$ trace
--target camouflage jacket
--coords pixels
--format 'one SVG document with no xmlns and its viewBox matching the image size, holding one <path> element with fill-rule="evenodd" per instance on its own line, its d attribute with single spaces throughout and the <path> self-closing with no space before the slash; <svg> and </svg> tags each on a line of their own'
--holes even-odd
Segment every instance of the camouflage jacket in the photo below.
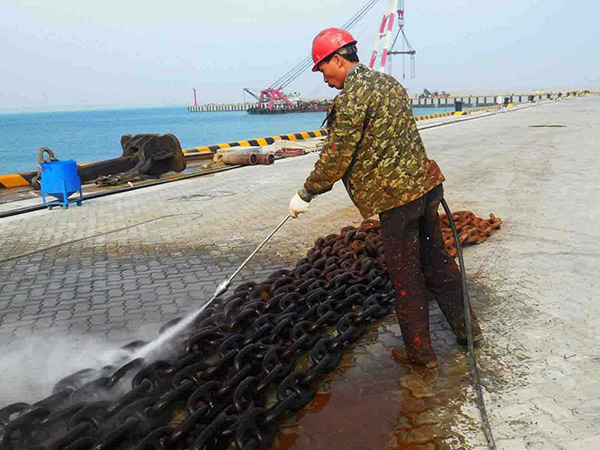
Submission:
<svg viewBox="0 0 600 450">
<path fill-rule="evenodd" d="M 314 196 L 329 191 L 337 180 L 342 179 L 351 199 L 365 218 L 410 202 L 424 195 L 443 181 L 444 177 L 435 161 L 428 158 L 416 125 L 409 99 L 404 88 L 391 76 L 374 71 L 363 65 L 358 65 L 347 76 L 343 89 L 335 99 L 327 121 L 328 135 L 319 159 L 299 194 L 307 202 Z"/>
</svg>

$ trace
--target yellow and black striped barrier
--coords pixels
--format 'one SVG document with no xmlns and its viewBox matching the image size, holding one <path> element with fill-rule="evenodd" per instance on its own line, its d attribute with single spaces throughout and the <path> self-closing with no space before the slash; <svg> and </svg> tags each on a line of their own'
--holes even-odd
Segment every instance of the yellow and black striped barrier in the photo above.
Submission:
<svg viewBox="0 0 600 450">
<path fill-rule="evenodd" d="M 321 129 L 312 131 L 287 134 L 279 136 L 272 136 L 214 145 L 195 147 L 183 149 L 184 155 L 189 157 L 201 155 L 211 155 L 215 153 L 220 149 L 243 146 L 265 146 L 273 143 L 278 140 L 297 141 L 306 139 L 327 136 L 326 130 Z M 29 186 L 32 178 L 38 173 L 36 171 L 11 174 L 0 175 L 0 189 Z M 81 166 L 86 165 L 91 163 L 78 164 Z"/>
<path fill-rule="evenodd" d="M 22 187 L 31 185 L 31 180 L 37 175 L 37 171 L 30 171 L 14 174 L 8 174 L 0 175 L 0 189 L 18 187 Z M 86 162 L 84 163 L 78 164 L 78 167 L 86 166 L 94 163 Z"/>
<path fill-rule="evenodd" d="M 296 141 L 319 137 L 323 137 L 327 135 L 327 131 L 323 129 L 312 131 L 302 132 L 238 141 L 214 145 L 186 148 L 182 150 L 186 157 L 190 157 L 204 155 L 212 155 L 221 149 L 236 147 L 266 146 L 280 140 Z M 0 175 L 0 189 L 26 186 L 30 185 L 31 179 L 36 175 L 37 171 L 32 171 L 15 174 Z M 451 111 L 443 113 L 437 113 L 426 115 L 416 116 L 414 120 L 419 121 L 455 115 L 461 115 L 484 110 L 497 109 L 501 107 L 498 105 L 470 109 L 457 113 Z M 91 163 L 84 163 L 79 166 L 87 165 Z"/>
<path fill-rule="evenodd" d="M 443 113 L 437 113 L 425 115 L 415 116 L 415 120 L 418 121 L 426 120 L 436 118 L 450 116 L 454 114 L 454 112 L 450 111 Z"/>
<path fill-rule="evenodd" d="M 454 113 L 454 115 L 466 115 L 477 112 L 487 111 L 496 110 L 501 108 L 501 105 L 492 105 L 490 106 L 486 106 L 474 108 L 471 108 L 464 111 Z"/>
<path fill-rule="evenodd" d="M 29 173 L 17 174 L 12 174 L 0 175 L 0 189 L 27 186 L 30 184 L 30 180 L 35 176 L 36 172 Z"/>
<path fill-rule="evenodd" d="M 327 131 L 322 129 L 313 131 L 294 133 L 279 136 L 273 136 L 246 140 L 207 146 L 194 147 L 183 149 L 184 156 L 192 156 L 214 154 L 219 150 L 235 147 L 241 147 L 264 146 L 272 144 L 277 141 L 282 140 L 295 141 L 319 137 L 323 137 L 327 135 Z"/>
<path fill-rule="evenodd" d="M 470 114 L 476 112 L 490 110 L 499 109 L 501 105 L 493 105 L 491 106 L 485 106 L 481 107 L 471 108 L 467 110 L 455 112 L 454 111 L 450 111 L 443 113 L 437 113 L 426 115 L 416 116 L 414 120 L 419 121 L 450 116 L 457 116 Z"/>
</svg>

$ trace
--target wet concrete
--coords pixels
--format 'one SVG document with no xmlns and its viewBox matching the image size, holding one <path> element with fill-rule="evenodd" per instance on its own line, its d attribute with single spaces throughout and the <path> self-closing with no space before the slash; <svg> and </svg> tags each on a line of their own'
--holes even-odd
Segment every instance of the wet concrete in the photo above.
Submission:
<svg viewBox="0 0 600 450">
<path fill-rule="evenodd" d="M 345 351 L 340 366 L 321 383 L 317 396 L 309 406 L 299 411 L 282 426 L 273 450 L 296 450 L 349 448 L 358 449 L 408 450 L 461 448 L 466 443 L 452 431 L 452 424 L 466 419 L 461 412 L 461 405 L 469 399 L 470 376 L 464 354 L 454 342 L 453 336 L 438 308 L 432 306 L 432 335 L 440 366 L 436 369 L 425 369 L 394 358 L 393 351 L 403 348 L 399 327 L 393 314 L 371 326 L 365 336 Z"/>
</svg>

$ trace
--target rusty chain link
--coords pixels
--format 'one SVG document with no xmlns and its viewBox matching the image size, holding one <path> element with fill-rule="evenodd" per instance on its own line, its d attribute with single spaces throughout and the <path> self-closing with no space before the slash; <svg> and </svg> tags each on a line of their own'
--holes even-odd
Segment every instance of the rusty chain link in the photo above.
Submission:
<svg viewBox="0 0 600 450">
<path fill-rule="evenodd" d="M 502 219 L 497 217 L 493 214 L 490 214 L 490 219 L 484 219 L 477 217 L 472 211 L 453 211 L 452 217 L 456 225 L 459 236 L 460 245 L 463 246 L 482 243 L 492 234 L 494 230 L 499 229 L 502 223 Z M 454 237 L 446 214 L 440 214 L 440 223 L 442 230 L 443 237 L 448 254 L 454 257 L 457 253 Z"/>
</svg>

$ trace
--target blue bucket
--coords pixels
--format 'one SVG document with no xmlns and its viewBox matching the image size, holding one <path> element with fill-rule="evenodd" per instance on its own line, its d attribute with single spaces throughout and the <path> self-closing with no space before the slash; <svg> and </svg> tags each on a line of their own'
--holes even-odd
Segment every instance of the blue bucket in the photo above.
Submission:
<svg viewBox="0 0 600 450">
<path fill-rule="evenodd" d="M 79 199 L 75 200 L 79 206 L 82 200 L 81 181 L 77 169 L 77 163 L 73 160 L 64 160 L 62 161 L 52 161 L 40 163 L 41 171 L 41 177 L 40 182 L 42 194 L 43 204 L 46 205 L 45 195 L 49 195 L 56 198 L 58 202 L 52 202 L 48 203 L 49 206 L 60 205 L 67 209 L 69 201 L 68 199 L 74 192 L 79 192 Z"/>
</svg>

